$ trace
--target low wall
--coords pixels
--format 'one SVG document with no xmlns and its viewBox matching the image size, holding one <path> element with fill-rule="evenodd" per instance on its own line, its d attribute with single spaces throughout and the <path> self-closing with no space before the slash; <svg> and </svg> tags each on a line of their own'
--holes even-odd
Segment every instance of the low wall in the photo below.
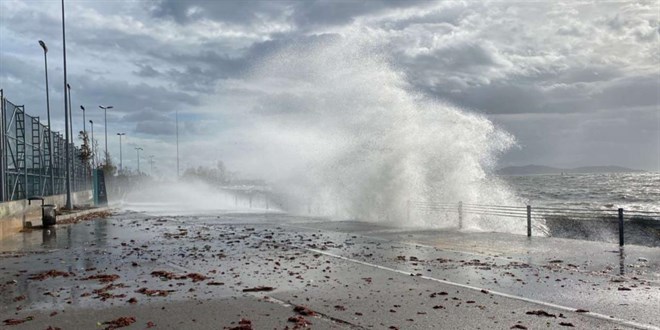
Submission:
<svg viewBox="0 0 660 330">
<path fill-rule="evenodd" d="M 34 226 L 41 225 L 41 201 L 33 201 L 29 206 L 27 200 L 17 200 L 0 203 L 0 239 L 18 232 L 27 224 L 30 223 Z M 73 205 L 89 204 L 93 203 L 92 196 L 92 190 L 87 190 L 72 193 Z M 66 194 L 47 196 L 43 199 L 45 204 L 55 204 L 59 208 L 64 207 L 66 202 Z"/>
</svg>

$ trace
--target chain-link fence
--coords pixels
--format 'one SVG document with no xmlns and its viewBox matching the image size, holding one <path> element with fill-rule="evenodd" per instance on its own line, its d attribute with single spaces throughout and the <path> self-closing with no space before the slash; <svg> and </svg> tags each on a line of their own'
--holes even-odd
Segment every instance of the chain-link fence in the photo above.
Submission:
<svg viewBox="0 0 660 330">
<path fill-rule="evenodd" d="M 62 133 L 50 131 L 48 127 L 40 122 L 40 118 L 27 115 L 24 106 L 15 105 L 9 101 L 0 92 L 0 126 L 2 130 L 0 134 L 0 201 L 7 201 L 23 199 L 33 196 L 42 196 L 62 194 L 66 193 L 65 181 L 66 177 L 65 151 L 66 143 Z M 84 164 L 80 156 L 82 152 L 71 143 L 69 148 L 72 191 L 79 191 L 91 188 L 90 169 L 88 164 Z"/>
</svg>

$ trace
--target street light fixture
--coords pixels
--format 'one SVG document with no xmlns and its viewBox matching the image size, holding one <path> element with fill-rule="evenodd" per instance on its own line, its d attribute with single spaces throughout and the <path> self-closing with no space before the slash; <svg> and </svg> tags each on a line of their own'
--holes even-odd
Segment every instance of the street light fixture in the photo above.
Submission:
<svg viewBox="0 0 660 330">
<path fill-rule="evenodd" d="M 108 143 L 107 134 L 107 110 L 113 108 L 113 106 L 100 106 L 98 107 L 104 110 L 104 115 L 105 125 L 104 123 L 105 129 L 105 160 L 106 166 L 108 163 L 108 148 L 107 141 Z"/>
<path fill-rule="evenodd" d="M 55 194 L 54 178 L 53 153 L 52 131 L 50 114 L 49 97 L 48 70 L 47 61 L 47 55 L 48 49 L 45 43 L 41 40 L 38 41 L 44 52 L 45 73 L 46 89 L 47 113 L 48 126 L 48 130 L 49 146 L 48 144 L 49 152 L 49 160 L 50 190 L 50 194 L 53 195 Z"/>
<path fill-rule="evenodd" d="M 137 153 L 137 172 L 139 176 L 140 174 L 140 161 L 139 152 L 144 149 L 140 147 L 136 147 L 135 149 Z"/>
<path fill-rule="evenodd" d="M 117 133 L 118 137 L 119 135 L 120 147 L 120 167 L 119 172 L 121 173 L 123 170 L 123 165 L 122 148 L 122 137 L 123 135 L 124 137 L 125 133 Z"/>
</svg>

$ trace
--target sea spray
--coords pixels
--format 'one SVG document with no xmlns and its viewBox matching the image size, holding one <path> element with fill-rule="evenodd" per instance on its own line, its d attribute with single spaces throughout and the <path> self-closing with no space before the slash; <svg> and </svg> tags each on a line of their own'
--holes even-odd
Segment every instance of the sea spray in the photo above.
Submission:
<svg viewBox="0 0 660 330">
<path fill-rule="evenodd" d="M 471 203 L 505 205 L 522 205 L 521 201 L 501 182 L 491 175 L 499 155 L 515 144 L 513 136 L 498 128 L 483 116 L 417 93 L 409 82 L 417 77 L 408 77 L 393 68 L 378 47 L 359 38 L 341 37 L 327 37 L 313 42 L 286 47 L 263 61 L 251 72 L 244 86 L 262 95 L 253 109 L 255 135 L 253 143 L 262 149 L 263 172 L 275 185 L 282 198 L 283 206 L 291 212 L 395 223 L 407 226 L 439 227 L 456 225 L 457 220 L 407 209 L 407 200 L 434 203 Z M 525 230 L 518 220 L 511 222 L 469 216 L 466 223 L 468 228 L 520 232 Z"/>
</svg>

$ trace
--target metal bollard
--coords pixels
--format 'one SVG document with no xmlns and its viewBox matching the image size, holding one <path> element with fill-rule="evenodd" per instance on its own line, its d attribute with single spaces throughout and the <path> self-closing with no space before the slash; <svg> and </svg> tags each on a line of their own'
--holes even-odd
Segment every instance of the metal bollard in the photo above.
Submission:
<svg viewBox="0 0 660 330">
<path fill-rule="evenodd" d="M 459 225 L 459 229 L 463 229 L 463 205 L 462 201 L 459 201 L 458 208 Z"/>
<path fill-rule="evenodd" d="M 527 236 L 530 237 L 532 236 L 531 217 L 531 205 L 527 205 Z"/>
<path fill-rule="evenodd" d="M 624 246 L 624 225 L 623 208 L 619 208 L 618 210 L 619 224 L 619 244 L 620 246 Z"/>
</svg>

